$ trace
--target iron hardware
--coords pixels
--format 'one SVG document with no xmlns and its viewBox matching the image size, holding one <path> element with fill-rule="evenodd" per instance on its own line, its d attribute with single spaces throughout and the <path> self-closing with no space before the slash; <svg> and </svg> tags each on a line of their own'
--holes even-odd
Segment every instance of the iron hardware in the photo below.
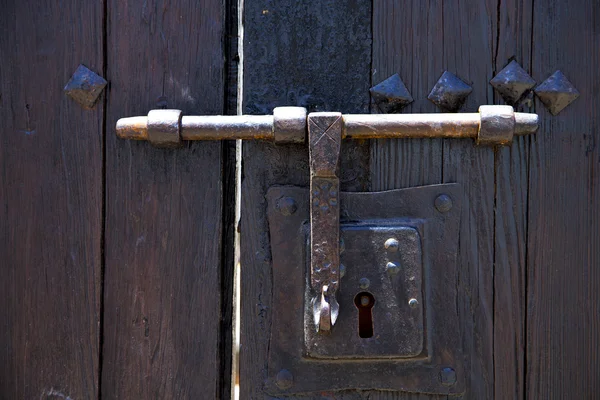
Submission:
<svg viewBox="0 0 600 400">
<path fill-rule="evenodd" d="M 480 106 L 479 113 L 396 114 L 342 114 L 342 139 L 413 138 L 474 138 L 481 144 L 505 145 L 511 143 L 513 136 L 532 134 L 536 132 L 538 127 L 538 114 L 514 112 L 511 106 Z M 116 125 L 117 136 L 124 139 L 139 140 L 147 140 L 159 147 L 179 145 L 182 140 L 229 140 L 234 139 L 251 140 L 272 140 L 278 143 L 305 143 L 307 134 L 306 109 L 298 107 L 279 107 L 274 109 L 274 115 L 257 116 L 253 115 L 233 116 L 183 116 L 176 121 L 170 121 L 176 124 L 178 135 L 173 137 L 170 143 L 155 141 L 152 132 L 153 127 L 148 125 L 149 117 L 132 117 L 119 119 Z M 493 141 L 487 140 L 489 133 L 480 123 L 490 117 L 493 121 L 495 115 L 507 115 L 514 123 L 514 128 L 507 130 L 501 140 Z M 163 115 L 169 118 L 169 110 L 151 110 L 152 115 Z"/>
<path fill-rule="evenodd" d="M 454 283 L 458 278 L 457 255 L 463 189 L 457 184 L 451 183 L 380 192 L 340 192 L 340 263 L 340 283 L 338 293 L 339 311 L 335 328 L 328 334 L 316 333 L 318 322 L 314 320 L 314 290 L 311 283 L 311 236 L 309 220 L 311 212 L 310 192 L 306 187 L 286 186 L 271 186 L 266 195 L 272 266 L 272 282 L 268 370 L 264 388 L 268 394 L 275 397 L 350 389 L 371 390 L 390 390 L 455 395 L 464 392 L 466 378 L 463 366 L 468 356 L 462 353 L 457 303 L 460 291 Z M 294 213 L 288 213 L 282 205 L 294 203 Z"/>
<path fill-rule="evenodd" d="M 336 296 L 340 283 L 339 240 L 339 180 L 338 176 L 340 147 L 341 139 L 398 138 L 475 138 L 478 144 L 489 145 L 509 145 L 515 136 L 535 133 L 538 126 L 537 114 L 515 113 L 512 106 L 484 105 L 479 108 L 479 113 L 447 114 L 431 114 L 343 115 L 339 113 L 307 113 L 306 109 L 298 107 L 275 107 L 273 116 L 182 116 L 181 110 L 151 110 L 146 117 L 121 118 L 116 125 L 117 136 L 124 139 L 149 140 L 153 145 L 161 147 L 178 147 L 183 140 L 211 140 L 244 139 L 273 140 L 278 143 L 304 143 L 308 140 L 310 160 L 311 284 L 313 291 L 313 313 L 316 330 L 321 333 L 329 333 L 339 314 L 339 307 Z"/>
</svg>

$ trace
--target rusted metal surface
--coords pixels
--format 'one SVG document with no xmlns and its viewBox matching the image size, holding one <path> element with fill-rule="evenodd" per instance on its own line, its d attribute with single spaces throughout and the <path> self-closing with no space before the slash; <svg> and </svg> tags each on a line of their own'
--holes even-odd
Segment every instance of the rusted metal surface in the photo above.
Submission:
<svg viewBox="0 0 600 400">
<path fill-rule="evenodd" d="M 436 83 L 427 98 L 445 112 L 458 112 L 465 102 L 468 96 L 473 90 L 471 86 L 467 84 L 455 75 L 448 71 L 445 71 Z"/>
<path fill-rule="evenodd" d="M 341 261 L 346 267 L 346 273 L 342 280 L 343 290 L 338 291 L 338 301 L 340 305 L 338 320 L 330 335 L 316 334 L 308 314 L 305 319 L 309 324 L 304 330 L 304 338 L 308 357 L 320 359 L 381 359 L 418 357 L 422 352 L 424 345 L 424 335 L 423 308 L 417 305 L 423 303 L 423 271 L 422 236 L 423 222 L 416 220 L 391 219 L 381 223 L 367 224 L 359 222 L 342 224 L 340 232 L 345 244 L 345 250 L 341 255 Z M 368 321 L 361 321 L 360 311 L 355 304 L 355 299 L 363 292 L 371 295 L 374 301 Z M 360 336 L 360 329 L 365 322 L 371 324 L 370 336 Z M 391 240 L 397 240 L 399 248 L 395 251 L 384 244 Z M 409 304 L 411 300 L 416 300 L 417 306 L 413 307 Z M 305 309 L 310 313 L 310 304 Z"/>
<path fill-rule="evenodd" d="M 536 81 L 514 60 L 513 60 L 494 77 L 490 82 L 490 83 L 501 95 L 508 105 L 517 105 L 519 102 L 527 92 L 535 86 Z"/>
<path fill-rule="evenodd" d="M 307 109 L 300 107 L 278 107 L 274 109 L 273 118 L 273 130 L 275 143 L 304 143 L 305 141 L 307 129 Z"/>
<path fill-rule="evenodd" d="M 478 138 L 481 119 L 480 113 L 463 113 L 457 114 L 447 113 L 445 114 L 402 114 L 380 115 L 343 115 L 344 124 L 343 135 L 345 139 L 399 138 Z M 538 126 L 538 118 L 537 114 L 521 113 L 515 113 L 514 135 L 524 135 L 536 133 Z M 492 113 L 497 112 L 505 112 L 503 108 L 495 108 L 505 106 L 489 106 Z M 502 144 L 505 142 L 499 142 L 490 144 Z"/>
<path fill-rule="evenodd" d="M 273 116 L 252 116 L 247 115 L 243 116 L 195 116 L 183 117 L 181 134 L 183 140 L 224 140 L 243 139 L 241 140 L 255 139 L 272 140 L 274 136 L 273 133 Z"/>
<path fill-rule="evenodd" d="M 182 140 L 226 140 L 241 139 L 245 140 L 252 139 L 272 140 L 274 138 L 273 127 L 273 116 L 183 116 L 181 119 L 180 134 Z M 134 117 L 122 118 L 118 120 L 116 127 L 117 136 L 123 139 L 140 140 L 149 140 L 148 135 L 148 118 L 142 116 Z M 156 110 L 159 111 L 169 111 L 167 110 Z"/>
<path fill-rule="evenodd" d="M 481 121 L 481 113 L 441 113 L 440 114 L 342 114 L 342 138 L 347 139 L 399 138 L 478 138 Z M 274 116 L 182 116 L 179 131 L 182 140 L 224 140 L 233 139 L 256 140 L 274 140 L 280 143 L 303 143 L 306 139 L 306 110 L 298 107 L 283 107 L 275 109 Z M 148 117 L 121 118 L 116 125 L 117 136 L 124 139 L 148 140 Z M 536 133 L 538 126 L 538 118 L 537 114 L 521 113 L 514 113 L 515 121 L 513 135 L 524 135 Z M 486 106 L 487 115 L 506 113 L 505 106 Z M 503 139 L 495 142 L 491 140 L 479 141 L 480 144 L 498 145 L 511 143 Z M 169 110 L 157 110 L 164 113 Z"/>
<path fill-rule="evenodd" d="M 153 145 L 157 147 L 172 148 L 181 146 L 181 137 L 180 135 L 182 112 L 181 110 L 162 110 L 152 110 L 148 113 L 147 122 L 147 131 L 148 139 Z"/>
<path fill-rule="evenodd" d="M 91 109 L 94 107 L 107 84 L 106 80 L 83 65 L 80 64 L 64 88 L 65 93 L 74 100 L 81 106 L 87 109 Z"/>
<path fill-rule="evenodd" d="M 396 113 L 400 111 L 409 104 L 413 102 L 413 99 L 405 85 L 398 74 L 395 74 L 370 89 L 370 94 L 382 113 Z"/>
<path fill-rule="evenodd" d="M 457 303 L 457 286 L 449 283 L 458 280 L 456 259 L 463 189 L 457 183 L 372 193 L 340 193 L 342 238 L 345 246 L 341 256 L 343 264 L 348 263 L 338 295 L 340 310 L 338 321 L 328 335 L 315 334 L 311 300 L 313 294 L 310 263 L 310 191 L 301 187 L 271 187 L 267 194 L 267 213 L 271 247 L 273 289 L 270 310 L 270 342 L 265 391 L 271 396 L 332 392 L 350 389 L 367 390 L 373 389 L 448 394 L 462 393 L 465 385 Z M 373 338 L 358 338 L 356 294 L 372 293 Z M 384 327 L 393 295 L 403 305 L 398 317 L 389 322 L 407 326 Z M 386 329 L 404 330 L 409 337 L 398 335 L 394 337 L 399 343 L 406 339 L 411 344 L 404 350 L 388 336 L 382 336 Z M 281 213 L 279 204 L 283 198 L 293 199 L 297 209 L 290 216 Z M 452 200 L 452 208 L 445 212 L 438 211 L 434 201 L 443 194 Z M 398 264 L 401 270 L 395 275 L 388 276 L 386 268 L 389 261 Z M 323 345 L 331 343 L 325 350 L 317 349 L 307 341 L 307 336 Z M 380 290 L 386 285 L 397 285 L 390 294 Z M 422 315 L 423 331 L 419 331 L 418 315 Z M 407 267 L 409 284 L 401 269 Z M 419 268 L 422 272 L 421 283 L 417 282 Z M 419 242 L 422 260 L 418 262 Z M 423 339 L 421 352 L 418 338 Z"/>
<path fill-rule="evenodd" d="M 507 144 L 512 142 L 515 129 L 515 114 L 512 106 L 480 106 L 479 110 L 481 117 L 480 127 L 478 134 L 477 143 L 485 145 L 503 144 Z"/>
<path fill-rule="evenodd" d="M 181 140 L 231 140 L 235 139 L 250 140 L 274 140 L 280 143 L 304 143 L 307 130 L 306 126 L 307 122 L 306 109 L 301 107 L 279 107 L 274 109 L 274 115 L 257 116 L 253 115 L 231 116 L 183 116 L 179 123 L 179 133 Z M 118 120 L 116 127 L 117 136 L 124 139 L 141 140 L 149 140 L 148 129 L 148 117 L 129 117 Z M 167 114 L 170 110 L 151 110 L 156 115 Z"/>
<path fill-rule="evenodd" d="M 312 113 L 308 115 L 308 128 L 310 179 L 310 191 L 311 283 L 313 291 L 312 299 L 314 323 L 316 331 L 322 333 L 330 332 L 338 317 L 339 307 L 336 298 L 336 293 L 339 287 L 340 274 L 339 267 L 340 263 L 339 240 L 339 180 L 338 175 L 340 151 L 342 136 L 342 113 Z"/>
<path fill-rule="evenodd" d="M 578 98 L 580 93 L 559 69 L 558 70 L 533 90 L 548 109 L 552 115 L 556 115 L 562 111 L 566 107 Z"/>
</svg>

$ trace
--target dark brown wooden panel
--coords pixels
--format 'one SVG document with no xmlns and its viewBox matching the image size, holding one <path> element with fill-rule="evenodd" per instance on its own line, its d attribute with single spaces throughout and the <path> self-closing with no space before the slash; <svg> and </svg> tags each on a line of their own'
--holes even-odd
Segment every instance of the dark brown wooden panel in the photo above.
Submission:
<svg viewBox="0 0 600 400">
<path fill-rule="evenodd" d="M 104 398 L 142 399 L 159 398 L 214 398 L 219 396 L 220 380 L 229 378 L 220 374 L 221 282 L 222 144 L 215 142 L 188 142 L 181 149 L 165 150 L 153 148 L 149 143 L 120 140 L 115 137 L 113 127 L 119 117 L 146 114 L 149 109 L 160 107 L 179 108 L 187 114 L 219 114 L 224 112 L 224 4 L 221 0 L 197 1 L 115 1 L 108 3 L 108 75 L 111 85 L 107 111 L 105 301 L 102 392 Z"/>
<path fill-rule="evenodd" d="M 492 399 L 494 387 L 493 322 L 494 205 L 495 195 L 494 164 L 494 149 L 487 147 L 476 147 L 472 140 L 445 140 L 443 152 L 444 161 L 443 172 L 443 182 L 461 182 L 464 190 L 458 261 L 460 270 L 457 284 L 459 296 L 459 314 L 462 328 L 463 350 L 468 357 L 466 399 Z M 443 55 L 444 68 L 454 73 L 474 88 L 461 112 L 476 112 L 480 104 L 491 104 L 493 100 L 490 87 L 488 83 L 492 76 L 491 58 L 493 53 L 494 21 L 497 19 L 497 1 L 460 1 L 443 3 L 443 29 L 444 41 L 439 50 Z"/>
<path fill-rule="evenodd" d="M 464 186 L 464 199 L 460 238 L 459 273 L 458 287 L 460 320 L 463 331 L 463 350 L 470 360 L 467 366 L 467 390 L 464 398 L 481 399 L 493 398 L 493 272 L 494 210 L 494 150 L 489 148 L 475 148 L 472 140 L 378 141 L 374 144 L 372 182 L 377 183 L 376 189 L 388 189 L 441 182 L 458 182 Z M 374 38 L 373 64 L 374 84 L 397 72 L 401 75 L 415 100 L 411 107 L 407 107 L 403 112 L 440 112 L 426 97 L 445 69 L 452 72 L 472 86 L 473 90 L 461 112 L 475 112 L 479 105 L 492 103 L 491 92 L 487 83 L 491 77 L 492 41 L 495 26 L 497 6 L 491 2 L 430 2 L 425 5 L 421 2 L 376 2 L 373 21 Z"/>
<path fill-rule="evenodd" d="M 377 84 L 392 75 L 398 73 L 415 101 L 402 111 L 406 113 L 437 112 L 436 106 L 427 99 L 427 95 L 443 71 L 443 61 L 440 56 L 439 47 L 443 41 L 442 23 L 443 19 L 442 8 L 431 4 L 424 5 L 422 1 L 415 0 L 405 2 L 387 1 L 373 2 L 373 40 L 372 85 Z M 373 140 L 371 146 L 371 190 L 378 191 L 440 183 L 442 182 L 442 139 L 410 140 Z M 374 399 L 431 400 L 448 398 L 446 396 L 421 394 L 373 392 L 369 398 Z M 372 104 L 372 112 L 377 113 L 377 107 Z"/>
<path fill-rule="evenodd" d="M 523 399 L 525 382 L 525 325 L 526 303 L 526 271 L 529 153 L 531 137 L 516 137 L 512 145 L 497 149 L 495 164 L 496 174 L 494 268 L 494 396 L 497 399 Z M 496 31 L 494 38 L 493 69 L 494 76 L 514 59 L 527 71 L 531 74 L 531 34 L 533 13 L 531 0 L 509 0 L 499 2 Z M 532 92 L 516 107 L 516 111 L 533 112 L 532 99 Z M 498 104 L 506 104 L 497 91 L 493 93 L 494 102 Z"/>
<path fill-rule="evenodd" d="M 0 294 L 0 399 L 92 399 L 97 397 L 98 387 L 102 211 L 102 175 L 103 101 L 92 110 L 85 110 L 64 94 L 63 87 L 81 62 L 101 75 L 103 65 L 102 2 L 67 1 L 57 4 L 27 1 L 2 3 L 0 17 L 0 187 L 0 268 L 2 275 Z"/>
<path fill-rule="evenodd" d="M 307 107 L 311 111 L 367 112 L 369 102 L 369 74 L 371 47 L 370 32 L 371 4 L 370 0 L 355 0 L 344 2 L 284 1 L 250 1 L 244 5 L 244 112 L 258 114 L 271 113 L 275 106 L 294 105 Z M 244 142 L 241 223 L 241 317 L 240 392 L 241 398 L 263 398 L 262 387 L 267 375 L 268 341 L 270 336 L 272 291 L 270 249 L 265 197 L 268 187 L 277 184 L 308 186 L 308 146 L 277 145 L 257 142 Z M 366 171 L 369 151 L 365 143 L 346 143 L 342 145 L 341 180 L 343 190 L 366 190 L 368 177 Z M 360 394 L 345 393 L 346 398 L 360 398 Z"/>
<path fill-rule="evenodd" d="M 557 116 L 551 116 L 542 103 L 536 100 L 536 109 L 541 118 L 541 128 L 531 146 L 529 204 L 528 276 L 526 394 L 529 399 L 596 399 L 600 390 L 600 214 L 600 76 L 597 69 L 600 64 L 600 7 L 596 1 L 549 1 L 535 2 L 533 33 L 532 69 L 534 78 L 541 82 L 559 68 L 580 92 L 580 97 Z"/>
<path fill-rule="evenodd" d="M 398 73 L 415 101 L 405 108 L 402 113 L 431 113 L 439 111 L 435 105 L 427 99 L 427 95 L 443 71 L 444 65 L 440 50 L 443 43 L 443 10 L 441 6 L 433 4 L 424 5 L 422 1 L 415 0 L 399 2 L 391 0 L 375 2 L 373 6 L 373 43 L 372 84 L 375 85 L 394 74 Z M 411 140 L 402 139 L 386 140 L 372 140 L 371 171 L 372 190 L 376 191 L 442 183 L 442 139 Z M 378 113 L 377 106 L 372 104 L 372 113 Z"/>
</svg>

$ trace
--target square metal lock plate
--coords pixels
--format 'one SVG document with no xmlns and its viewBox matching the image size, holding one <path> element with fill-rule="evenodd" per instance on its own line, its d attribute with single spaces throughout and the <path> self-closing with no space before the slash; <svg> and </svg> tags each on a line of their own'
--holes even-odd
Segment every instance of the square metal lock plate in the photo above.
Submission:
<svg viewBox="0 0 600 400">
<path fill-rule="evenodd" d="M 422 284 L 423 260 L 420 230 L 424 227 L 421 220 L 406 220 L 389 225 L 382 221 L 377 224 L 352 223 L 341 225 L 341 261 L 344 273 L 341 279 L 341 287 L 337 295 L 340 311 L 333 333 L 326 335 L 318 333 L 311 317 L 312 308 L 309 300 L 305 303 L 305 340 L 307 356 L 317 358 L 344 359 L 371 358 L 407 358 L 419 356 L 423 350 L 424 337 Z M 311 300 L 311 295 L 307 292 L 305 299 Z"/>
<path fill-rule="evenodd" d="M 269 310 L 270 330 L 268 369 L 264 389 L 268 395 L 282 396 L 354 389 L 363 390 L 391 390 L 438 394 L 458 394 L 464 391 L 463 357 L 458 323 L 456 262 L 462 191 L 458 184 L 445 184 L 373 193 L 340 193 L 341 263 L 346 267 L 337 296 L 340 307 L 339 317 L 329 335 L 317 334 L 311 311 L 311 302 L 314 297 L 309 285 L 310 261 L 308 234 L 309 208 L 309 191 L 305 188 L 287 186 L 270 188 L 266 197 L 272 260 L 272 306 Z M 360 309 L 361 303 L 371 310 L 371 333 L 368 324 L 361 324 Z"/>
</svg>

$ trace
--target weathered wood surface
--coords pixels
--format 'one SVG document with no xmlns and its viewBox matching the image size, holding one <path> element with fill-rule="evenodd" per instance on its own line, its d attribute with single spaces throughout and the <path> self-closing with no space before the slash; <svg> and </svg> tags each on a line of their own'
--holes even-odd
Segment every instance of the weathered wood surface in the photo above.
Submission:
<svg viewBox="0 0 600 400">
<path fill-rule="evenodd" d="M 81 2 L 67 0 L 58 5 L 43 5 L 30 1 L 2 2 L 0 16 L 0 185 L 0 269 L 2 273 L 0 288 L 0 399 L 95 399 L 98 392 L 102 209 L 102 171 L 103 105 L 101 100 L 94 110 L 84 110 L 62 92 L 64 86 L 81 62 L 102 75 L 103 59 L 102 2 Z M 74 25 L 73 21 L 87 21 Z"/>
<path fill-rule="evenodd" d="M 334 110 L 344 112 L 367 112 L 369 103 L 370 31 L 371 2 L 366 0 L 343 2 L 281 1 L 261 1 L 246 2 L 244 9 L 244 55 L 244 75 L 243 104 L 245 113 L 260 114 L 270 113 L 275 106 L 290 105 L 306 106 L 310 111 Z M 240 362 L 240 394 L 242 399 L 263 398 L 262 386 L 266 376 L 268 348 L 271 320 L 271 294 L 272 290 L 269 233 L 266 218 L 266 191 L 271 185 L 280 184 L 308 186 L 308 147 L 254 142 L 244 142 L 243 147 L 242 214 L 241 229 L 241 339 Z M 359 143 L 349 144 L 342 145 L 341 182 L 343 190 L 365 190 L 367 186 L 367 173 L 368 148 Z M 354 393 L 347 393 L 348 398 L 360 398 Z"/>
<path fill-rule="evenodd" d="M 552 74 L 556 69 L 560 69 L 580 92 L 580 98 L 555 117 L 551 116 L 540 101 L 536 99 L 536 111 L 541 115 L 542 128 L 531 146 L 529 185 L 527 308 L 527 333 L 526 396 L 531 399 L 595 399 L 600 391 L 600 253 L 600 95 L 600 77 L 598 70 L 600 59 L 600 8 L 597 2 L 581 0 L 567 2 L 549 0 L 543 2 L 535 1 L 534 12 L 532 62 L 533 77 L 540 82 Z"/>
<path fill-rule="evenodd" d="M 402 111 L 406 113 L 416 113 L 437 112 L 436 106 L 427 99 L 427 95 L 443 70 L 442 60 L 437 56 L 439 52 L 438 45 L 443 42 L 440 27 L 443 19 L 441 7 L 424 7 L 421 1 L 410 1 L 403 4 L 391 1 L 373 3 L 373 25 L 372 84 L 375 85 L 393 74 L 398 73 L 415 100 Z M 371 190 L 376 191 L 442 183 L 442 139 L 415 140 L 407 139 L 399 140 L 373 140 L 371 146 Z M 405 393 L 393 393 L 377 392 L 371 394 L 370 399 L 430 400 L 447 398 L 448 396 Z M 377 106 L 371 105 L 372 112 L 377 113 Z M 402 40 L 389 40 L 393 37 Z"/>
<path fill-rule="evenodd" d="M 494 248 L 494 347 L 494 399 L 520 399 L 524 397 L 525 381 L 525 351 L 527 230 L 529 153 L 532 137 L 516 137 L 511 146 L 497 149 L 495 164 L 496 175 Z M 514 58 L 531 75 L 531 33 L 533 17 L 532 0 L 510 0 L 500 2 L 497 10 L 492 63 L 493 75 L 499 72 Z M 532 101 L 532 92 L 515 109 L 525 112 L 533 112 Z M 503 98 L 495 91 L 493 97 L 495 103 L 504 104 Z"/>
<path fill-rule="evenodd" d="M 413 141 L 375 141 L 373 145 L 372 171 L 373 190 L 381 190 L 444 182 L 457 182 L 463 184 L 464 194 L 458 262 L 459 270 L 458 282 L 459 316 L 463 340 L 463 352 L 469 356 L 465 369 L 467 388 L 464 398 L 475 399 L 493 398 L 493 256 L 494 206 L 494 150 L 489 148 L 475 148 L 472 140 Z M 373 22 L 374 39 L 373 48 L 373 83 L 377 83 L 395 73 L 399 73 L 416 101 L 403 112 L 440 112 L 426 97 L 443 72 L 448 69 L 474 88 L 461 112 L 474 112 L 480 104 L 491 104 L 491 92 L 487 84 L 491 77 L 492 41 L 496 7 L 490 1 L 449 3 L 431 2 L 426 6 L 416 1 L 401 3 L 388 1 L 375 3 Z M 423 395 L 424 399 L 442 397 Z M 396 398 L 406 398 L 406 394 L 398 394 Z"/>
<path fill-rule="evenodd" d="M 102 383 L 102 397 L 111 399 L 188 398 L 194 399 L 219 397 L 221 388 L 220 360 L 221 320 L 222 144 L 217 142 L 187 143 L 180 149 L 170 150 L 155 149 L 147 143 L 120 140 L 115 137 L 113 127 L 119 117 L 145 114 L 149 109 L 164 107 L 179 108 L 188 114 L 221 114 L 224 106 L 223 1 L 217 0 L 199 2 L 187 0 L 150 2 L 139 0 L 108 2 L 107 73 L 111 86 L 107 110 L 106 183 L 105 300 Z"/>
</svg>

